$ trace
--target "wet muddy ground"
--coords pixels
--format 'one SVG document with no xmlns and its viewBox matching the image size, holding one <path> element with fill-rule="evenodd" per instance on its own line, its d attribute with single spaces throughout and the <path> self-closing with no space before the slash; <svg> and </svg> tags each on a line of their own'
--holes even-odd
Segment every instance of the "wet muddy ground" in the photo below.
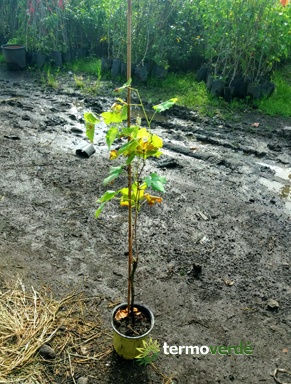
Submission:
<svg viewBox="0 0 291 384">
<path fill-rule="evenodd" d="M 150 161 L 150 167 L 166 176 L 168 182 L 163 204 L 142 211 L 139 231 L 141 259 L 136 290 L 137 299 L 151 308 L 155 315 L 155 327 L 152 335 L 162 346 L 166 343 L 171 346 L 237 346 L 241 343 L 252 347 L 253 353 L 248 355 L 224 354 L 184 354 L 164 354 L 163 348 L 157 366 L 179 384 L 276 383 L 271 375 L 276 368 L 291 370 L 291 262 L 290 258 L 291 200 L 291 121 L 264 116 L 255 110 L 248 110 L 226 121 L 220 117 L 206 118 L 184 108 L 175 107 L 153 125 L 164 141 L 164 155 L 159 159 Z M 126 215 L 122 208 L 110 206 L 98 221 L 94 217 L 97 197 L 105 191 L 101 183 L 110 165 L 101 126 L 95 142 L 96 153 L 88 159 L 76 157 L 76 149 L 86 144 L 82 119 L 83 110 L 90 109 L 98 113 L 110 106 L 114 99 L 103 96 L 91 97 L 74 88 L 74 82 L 69 75 L 64 76 L 57 89 L 46 88 L 41 83 L 39 75 L 26 72 L 9 72 L 1 65 L 0 72 L 0 151 L 1 165 L 0 202 L 0 273 L 2 286 L 19 276 L 25 284 L 36 286 L 46 285 L 60 296 L 74 290 L 83 290 L 87 296 L 100 296 L 100 314 L 110 328 L 110 305 L 126 298 Z M 92 371 L 88 383 L 161 383 L 163 378 L 150 370 L 119 361 L 113 354 L 104 360 L 105 374 Z M 290 382 L 291 378 L 281 374 L 280 380 Z M 74 383 L 69 377 L 66 383 Z"/>
</svg>

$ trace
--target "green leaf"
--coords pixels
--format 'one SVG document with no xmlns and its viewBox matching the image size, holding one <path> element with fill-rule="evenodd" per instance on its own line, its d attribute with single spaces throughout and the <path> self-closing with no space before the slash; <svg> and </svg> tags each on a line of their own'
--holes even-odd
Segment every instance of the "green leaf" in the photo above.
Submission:
<svg viewBox="0 0 291 384">
<path fill-rule="evenodd" d="M 85 122 L 91 123 L 94 124 L 96 124 L 101 121 L 100 120 L 93 112 L 85 112 L 84 114 L 84 118 Z"/>
<path fill-rule="evenodd" d="M 129 140 L 131 141 L 127 142 L 120 147 L 117 153 L 119 154 L 117 155 L 123 154 L 121 155 L 127 156 L 131 156 L 133 152 L 134 152 L 138 145 L 137 141 L 135 140 Z"/>
<path fill-rule="evenodd" d="M 119 166 L 117 167 L 113 167 L 110 169 L 108 177 L 105 178 L 103 182 L 103 185 L 107 185 L 108 184 L 114 180 L 121 174 L 123 170 L 123 166 Z"/>
<path fill-rule="evenodd" d="M 109 111 L 101 113 L 101 115 L 103 118 L 106 125 L 109 125 L 115 123 L 120 123 L 123 121 L 122 116 L 120 112 L 112 111 Z"/>
<path fill-rule="evenodd" d="M 120 113 L 121 114 L 121 118 L 123 121 L 127 119 L 128 113 L 128 109 L 127 105 L 123 105 L 123 106 Z"/>
<path fill-rule="evenodd" d="M 109 201 L 115 197 L 115 196 L 118 192 L 110 190 L 106 191 L 97 201 L 99 203 L 105 203 Z"/>
<path fill-rule="evenodd" d="M 90 141 L 91 142 L 93 142 L 94 138 L 95 130 L 95 125 L 101 120 L 92 112 L 85 112 L 84 115 L 85 125 L 86 131 L 86 135 Z"/>
<path fill-rule="evenodd" d="M 137 154 L 133 153 L 129 156 L 128 157 L 126 163 L 126 165 L 128 165 L 132 162 L 136 155 Z"/>
<path fill-rule="evenodd" d="M 144 181 L 149 189 L 150 187 L 154 190 L 161 192 L 165 192 L 164 185 L 167 181 L 165 177 L 164 176 L 160 176 L 155 173 L 150 174 L 152 175 L 147 176 L 144 180 Z"/>
<path fill-rule="evenodd" d="M 120 93 L 127 88 L 131 86 L 132 79 L 130 78 L 125 84 L 120 87 L 115 89 L 114 92 L 115 93 Z"/>
<path fill-rule="evenodd" d="M 95 128 L 95 124 L 90 122 L 87 122 L 86 120 L 85 125 L 86 131 L 86 135 L 90 141 L 92 144 L 94 140 Z"/>
<path fill-rule="evenodd" d="M 178 99 L 176 98 L 172 98 L 168 100 L 155 106 L 153 106 L 153 109 L 157 111 L 156 112 L 160 113 L 170 108 L 176 103 Z"/>
<path fill-rule="evenodd" d="M 95 214 L 95 218 L 98 218 L 106 204 L 105 202 L 103 203 L 102 203 L 96 211 Z"/>
<path fill-rule="evenodd" d="M 100 205 L 96 211 L 95 214 L 95 218 L 98 218 L 101 213 L 103 210 L 107 202 L 108 202 L 113 199 L 118 192 L 110 190 L 107 191 L 96 201 L 101 204 Z"/>
<path fill-rule="evenodd" d="M 120 135 L 127 137 L 136 138 L 138 132 L 140 128 L 137 126 L 131 126 L 129 127 L 125 127 L 121 130 Z"/>
<path fill-rule="evenodd" d="M 108 146 L 109 149 L 110 147 L 115 140 L 119 132 L 118 127 L 114 126 L 110 127 L 106 134 L 106 142 Z"/>
</svg>

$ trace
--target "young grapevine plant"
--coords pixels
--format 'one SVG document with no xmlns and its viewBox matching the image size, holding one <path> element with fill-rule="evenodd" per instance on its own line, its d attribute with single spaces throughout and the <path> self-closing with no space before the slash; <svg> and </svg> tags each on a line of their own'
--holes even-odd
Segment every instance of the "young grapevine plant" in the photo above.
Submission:
<svg viewBox="0 0 291 384">
<path fill-rule="evenodd" d="M 119 201 L 120 205 L 127 207 L 128 211 L 128 299 L 127 301 L 128 305 L 122 316 L 129 317 L 134 321 L 134 277 L 138 262 L 137 229 L 137 221 L 138 215 L 143 204 L 147 204 L 151 206 L 162 202 L 162 197 L 159 195 L 165 191 L 164 186 L 167 183 L 165 177 L 161 176 L 154 172 L 145 175 L 146 162 L 149 157 L 159 157 L 162 153 L 163 141 L 159 136 L 151 132 L 151 123 L 156 113 L 160 113 L 171 107 L 177 102 L 176 97 L 153 107 L 154 113 L 150 119 L 147 115 L 138 90 L 131 87 L 131 79 L 125 84 L 114 92 L 120 93 L 126 90 L 128 95 L 132 92 L 135 92 L 139 100 L 139 104 L 130 104 L 130 97 L 127 97 L 127 102 L 118 97 L 109 111 L 103 112 L 98 118 L 93 112 L 86 112 L 84 115 L 87 136 L 92 143 L 94 139 L 95 127 L 102 119 L 108 127 L 106 135 L 106 141 L 109 151 L 111 160 L 123 159 L 118 165 L 111 167 L 108 175 L 103 181 L 103 186 L 112 185 L 117 178 L 125 171 L 127 175 L 127 185 L 117 190 L 109 189 L 97 200 L 99 206 L 95 213 L 96 219 L 100 215 L 107 203 L 114 199 Z M 141 117 L 137 118 L 134 124 L 131 124 L 131 106 L 139 107 L 146 121 L 146 127 L 141 126 Z M 123 145 L 115 147 L 117 140 Z"/>
<path fill-rule="evenodd" d="M 124 187 L 116 191 L 111 189 L 106 191 L 97 201 L 100 204 L 95 215 L 98 218 L 106 204 L 113 199 L 119 199 L 121 206 L 128 206 L 130 198 L 132 207 L 137 213 L 145 202 L 151 206 L 162 201 L 162 197 L 149 193 L 149 189 L 158 192 L 164 192 L 164 186 L 166 182 L 166 178 L 155 173 L 151 173 L 145 177 L 143 173 L 145 169 L 146 161 L 149 157 L 159 157 L 162 153 L 163 141 L 159 136 L 151 132 L 151 123 L 156 113 L 160 113 L 174 105 L 178 99 L 174 98 L 153 107 L 154 111 L 153 116 L 149 120 L 137 89 L 131 88 L 129 89 L 135 92 L 138 96 L 140 103 L 133 106 L 140 106 L 147 122 L 147 127 L 142 127 L 140 118 L 138 117 L 135 124 L 128 126 L 124 124 L 128 117 L 128 103 L 120 98 L 114 103 L 109 111 L 101 113 L 101 117 L 108 127 L 106 135 L 106 140 L 110 153 L 110 159 L 115 160 L 119 158 L 124 158 L 124 162 L 120 165 L 111 167 L 108 176 L 102 181 L 105 186 L 113 183 L 116 178 L 131 165 L 133 167 L 132 176 L 133 179 L 130 197 L 128 187 Z M 93 142 L 95 126 L 101 121 L 93 112 L 85 112 L 84 117 L 86 124 L 86 134 L 90 141 Z M 117 149 L 112 149 L 114 142 L 123 138 L 124 143 Z M 115 90 L 115 92 L 121 92 L 131 85 L 127 84 Z"/>
</svg>

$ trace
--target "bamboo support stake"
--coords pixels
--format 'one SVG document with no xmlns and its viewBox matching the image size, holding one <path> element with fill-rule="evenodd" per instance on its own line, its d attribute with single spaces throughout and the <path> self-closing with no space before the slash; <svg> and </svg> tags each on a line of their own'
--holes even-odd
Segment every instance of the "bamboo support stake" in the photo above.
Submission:
<svg viewBox="0 0 291 384">
<path fill-rule="evenodd" d="M 129 202 L 128 207 L 128 292 L 127 296 L 128 314 L 131 312 L 133 304 L 133 299 L 131 293 L 132 287 L 131 274 L 132 276 L 133 244 L 132 217 L 132 203 L 131 199 L 132 191 L 132 171 L 130 163 L 128 166 L 128 198 Z M 127 81 L 129 81 L 131 77 L 131 22 L 132 4 L 131 0 L 128 0 L 127 21 Z M 131 101 L 131 91 L 129 86 L 127 89 L 127 126 L 130 127 L 131 121 L 131 109 L 130 105 Z"/>
</svg>

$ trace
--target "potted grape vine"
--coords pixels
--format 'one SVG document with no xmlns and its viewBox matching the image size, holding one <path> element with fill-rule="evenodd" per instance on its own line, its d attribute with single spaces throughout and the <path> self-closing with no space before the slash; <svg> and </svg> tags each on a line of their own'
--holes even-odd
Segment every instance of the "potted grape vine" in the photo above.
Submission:
<svg viewBox="0 0 291 384">
<path fill-rule="evenodd" d="M 119 162 L 116 166 L 111 167 L 108 175 L 103 181 L 103 185 L 111 187 L 97 200 L 98 206 L 95 215 L 98 219 L 108 202 L 118 201 L 119 206 L 126 208 L 128 225 L 127 296 L 127 301 L 115 307 L 112 314 L 113 340 L 113 345 L 116 352 L 125 359 L 135 359 L 139 352 L 137 348 L 143 348 L 143 342 L 152 330 L 154 323 L 154 316 L 151 310 L 146 306 L 136 302 L 135 297 L 135 277 L 139 261 L 138 234 L 137 228 L 139 215 L 143 207 L 162 203 L 163 199 L 161 195 L 165 190 L 166 179 L 155 172 L 144 173 L 149 168 L 148 159 L 152 157 L 159 157 L 162 153 L 163 139 L 151 131 L 151 123 L 157 113 L 161 113 L 174 105 L 178 99 L 174 98 L 153 107 L 153 116 L 149 118 L 142 101 L 138 90 L 131 87 L 131 78 L 122 87 L 115 89 L 115 93 L 121 93 L 125 91 L 135 93 L 138 100 L 138 104 L 132 104 L 120 98 L 115 101 L 109 111 L 104 111 L 99 117 L 92 112 L 85 112 L 84 116 L 87 136 L 93 143 L 95 130 L 101 120 L 107 125 L 106 140 L 109 151 L 109 156 L 112 161 Z M 140 108 L 144 119 L 138 117 L 131 123 L 131 109 L 133 105 Z M 126 185 L 116 190 L 112 187 L 116 179 L 123 176 L 125 174 Z M 146 122 L 143 127 L 142 121 Z"/>
</svg>

